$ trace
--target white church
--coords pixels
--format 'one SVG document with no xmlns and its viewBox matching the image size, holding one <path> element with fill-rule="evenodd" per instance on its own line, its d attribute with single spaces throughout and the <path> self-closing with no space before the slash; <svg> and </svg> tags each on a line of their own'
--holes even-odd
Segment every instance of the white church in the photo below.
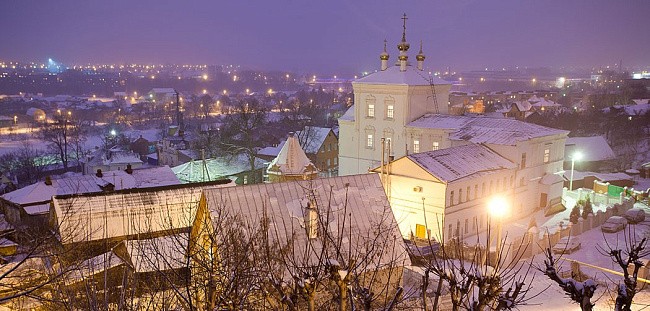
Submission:
<svg viewBox="0 0 650 311">
<path fill-rule="evenodd" d="M 404 30 L 398 48 L 398 61 L 392 65 L 385 44 L 384 51 L 380 54 L 381 70 L 353 82 L 354 104 L 339 120 L 339 175 L 349 175 L 373 171 L 381 174 L 385 189 L 404 237 L 431 238 L 447 241 L 448 237 L 473 235 L 484 229 L 487 202 L 492 195 L 500 194 L 507 198 L 510 211 L 507 221 L 528 217 L 534 212 L 560 204 L 563 180 L 561 176 L 565 141 L 569 132 L 540 126 L 512 119 L 477 116 L 464 116 L 450 115 L 448 108 L 450 83 L 423 71 L 425 58 L 421 44 L 414 67 L 409 61 L 409 44 L 406 40 L 406 20 L 404 16 Z M 502 158 L 465 156 L 466 150 L 458 147 L 472 144 L 481 146 L 470 150 L 480 155 L 482 147 Z M 422 164 L 422 158 L 436 158 L 435 165 Z M 499 167 L 499 173 L 495 175 L 494 160 L 504 164 Z M 434 153 L 416 157 L 412 155 L 430 152 Z M 413 163 L 404 166 L 406 160 Z"/>
</svg>

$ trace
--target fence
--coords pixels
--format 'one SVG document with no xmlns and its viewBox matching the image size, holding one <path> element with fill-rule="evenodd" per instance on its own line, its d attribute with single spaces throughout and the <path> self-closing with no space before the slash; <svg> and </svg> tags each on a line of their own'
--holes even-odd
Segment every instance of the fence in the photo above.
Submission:
<svg viewBox="0 0 650 311">
<path fill-rule="evenodd" d="M 561 225 L 559 229 L 552 233 L 548 231 L 542 233 L 541 238 L 538 232 L 529 232 L 523 236 L 513 239 L 513 241 L 508 243 L 510 248 L 509 255 L 516 254 L 518 250 L 523 254 L 522 259 L 530 258 L 542 252 L 546 249 L 555 245 L 562 237 L 571 236 L 577 236 L 589 230 L 599 227 L 608 219 L 612 216 L 624 214 L 628 210 L 633 207 L 634 203 L 633 199 L 629 197 L 621 197 L 620 202 L 607 207 L 605 211 L 600 210 L 593 214 L 589 214 L 586 219 L 579 217 L 577 224 L 569 223 L 565 225 Z M 607 201 L 607 195 L 603 195 L 592 193 L 577 194 L 577 198 L 585 198 L 590 194 L 592 202 Z M 612 199 L 612 201 L 616 201 L 616 199 Z"/>
</svg>

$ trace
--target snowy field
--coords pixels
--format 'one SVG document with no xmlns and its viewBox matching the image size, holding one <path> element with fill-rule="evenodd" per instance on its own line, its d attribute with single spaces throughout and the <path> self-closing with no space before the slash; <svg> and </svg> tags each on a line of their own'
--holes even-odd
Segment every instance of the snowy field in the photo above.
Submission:
<svg viewBox="0 0 650 311">
<path fill-rule="evenodd" d="M 35 134 L 19 134 L 15 135 L 0 135 L 0 155 L 2 155 L 18 151 L 26 142 L 31 147 L 40 150 L 47 150 L 47 143 L 35 137 Z M 141 136 L 150 141 L 156 141 L 160 139 L 160 130 L 156 129 L 149 129 L 145 130 L 130 130 L 123 133 L 134 140 Z M 102 145 L 103 134 L 95 134 L 87 136 L 84 144 L 85 150 L 91 150 Z"/>
</svg>

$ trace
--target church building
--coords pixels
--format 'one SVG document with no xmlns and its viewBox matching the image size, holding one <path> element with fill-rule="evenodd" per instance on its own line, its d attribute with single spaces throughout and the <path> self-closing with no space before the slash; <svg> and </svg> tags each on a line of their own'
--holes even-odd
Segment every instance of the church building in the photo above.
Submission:
<svg viewBox="0 0 650 311">
<path fill-rule="evenodd" d="M 370 171 L 383 172 L 385 189 L 394 212 L 408 210 L 414 207 L 401 204 L 392 198 L 391 193 L 416 189 L 409 183 L 392 182 L 386 181 L 386 169 L 380 169 L 393 161 L 410 155 L 472 144 L 479 144 L 514 164 L 514 168 L 508 170 L 506 178 L 511 214 L 523 218 L 538 210 L 547 209 L 561 203 L 562 185 L 561 176 L 565 141 L 569 132 L 536 125 L 512 119 L 481 116 L 463 116 L 451 115 L 448 110 L 450 83 L 424 72 L 424 56 L 421 45 L 416 58 L 416 67 L 409 64 L 409 44 L 406 40 L 406 16 L 404 16 L 404 24 L 401 42 L 397 46 L 399 52 L 397 64 L 389 65 L 389 55 L 384 44 L 384 51 L 380 54 L 381 70 L 353 82 L 354 104 L 339 120 L 339 175 L 359 174 Z M 418 194 L 427 202 L 442 202 L 436 208 L 436 214 L 445 214 L 452 193 L 456 193 L 456 205 L 461 191 L 472 192 L 476 186 L 495 181 L 480 179 L 491 175 L 479 174 L 468 184 L 454 190 L 454 185 L 446 184 L 442 193 L 432 194 L 428 188 Z M 420 236 L 433 228 L 423 228 L 424 219 L 411 219 L 407 221 L 398 217 L 403 236 L 408 237 L 415 233 Z M 457 228 L 459 222 L 464 225 L 466 217 L 470 223 L 474 220 L 473 216 L 464 217 L 454 221 L 452 235 L 464 231 Z M 412 175 L 412 171 L 399 172 L 397 164 L 388 175 Z M 444 172 L 437 172 L 435 167 L 423 167 L 432 176 L 438 176 Z M 464 167 L 466 159 L 459 157 L 454 164 Z M 438 199 L 426 198 L 427 193 L 438 196 Z M 477 205 L 475 209 L 484 208 Z"/>
</svg>

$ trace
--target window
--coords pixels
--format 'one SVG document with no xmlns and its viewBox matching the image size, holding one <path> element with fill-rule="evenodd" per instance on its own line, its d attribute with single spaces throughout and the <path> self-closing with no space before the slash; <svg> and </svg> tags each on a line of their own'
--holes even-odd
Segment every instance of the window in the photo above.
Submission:
<svg viewBox="0 0 650 311">
<path fill-rule="evenodd" d="M 544 157 L 543 159 L 544 163 L 548 163 L 550 160 L 550 151 L 549 149 L 545 149 L 544 152 Z"/>
<path fill-rule="evenodd" d="M 329 159 L 326 160 L 327 166 L 328 167 L 332 166 L 331 165 L 331 160 Z"/>
<path fill-rule="evenodd" d="M 465 229 L 465 234 L 468 234 L 469 230 L 469 220 L 467 219 L 465 219 L 465 227 L 464 225 Z"/>
<path fill-rule="evenodd" d="M 470 201 L 470 188 L 469 185 L 466 189 L 466 201 Z"/>
<path fill-rule="evenodd" d="M 490 180 L 489 191 L 490 196 L 493 192 L 493 180 Z"/>
<path fill-rule="evenodd" d="M 394 105 L 390 104 L 388 106 L 387 104 L 386 114 L 386 118 L 392 119 L 393 117 L 394 119 Z"/>
<path fill-rule="evenodd" d="M 433 143 L 432 150 L 439 150 L 439 142 L 435 141 Z"/>
<path fill-rule="evenodd" d="M 514 176 L 510 176 L 510 187 L 514 187 Z"/>
<path fill-rule="evenodd" d="M 502 183 L 503 189 L 504 190 L 506 190 L 507 186 L 507 177 L 504 177 L 503 180 L 503 185 Z"/>
<path fill-rule="evenodd" d="M 243 180 L 243 184 L 248 184 L 248 175 L 244 175 Z"/>
<path fill-rule="evenodd" d="M 454 205 L 454 191 L 451 191 L 450 194 L 450 199 L 449 203 L 450 207 L 452 205 Z"/>
<path fill-rule="evenodd" d="M 414 140 L 413 143 L 413 152 L 415 153 L 419 153 L 420 151 L 420 145 L 419 140 Z"/>
<path fill-rule="evenodd" d="M 452 237 L 453 235 L 453 226 L 454 225 L 450 224 L 449 223 L 448 232 L 449 237 Z"/>
<path fill-rule="evenodd" d="M 373 104 L 368 104 L 367 109 L 367 116 L 371 118 L 373 118 L 375 115 L 375 105 Z"/>
<path fill-rule="evenodd" d="M 521 158 L 521 162 L 520 169 L 522 169 L 526 167 L 526 153 L 522 153 Z"/>
<path fill-rule="evenodd" d="M 327 149 L 328 152 L 332 150 L 332 144 L 330 144 L 332 143 L 328 144 Z"/>
<path fill-rule="evenodd" d="M 338 158 L 334 158 L 333 161 L 334 165 L 337 165 L 338 163 Z"/>
<path fill-rule="evenodd" d="M 474 199 L 475 201 L 477 197 L 478 199 L 478 185 L 474 185 Z"/>
<path fill-rule="evenodd" d="M 367 137 L 367 148 L 373 148 L 373 136 L 372 134 L 368 134 Z"/>
<path fill-rule="evenodd" d="M 458 203 L 460 203 L 458 204 L 462 203 L 463 189 L 459 189 Z"/>
<path fill-rule="evenodd" d="M 487 183 L 483 182 L 482 187 L 482 196 L 483 198 L 486 194 L 486 184 Z"/>
</svg>

